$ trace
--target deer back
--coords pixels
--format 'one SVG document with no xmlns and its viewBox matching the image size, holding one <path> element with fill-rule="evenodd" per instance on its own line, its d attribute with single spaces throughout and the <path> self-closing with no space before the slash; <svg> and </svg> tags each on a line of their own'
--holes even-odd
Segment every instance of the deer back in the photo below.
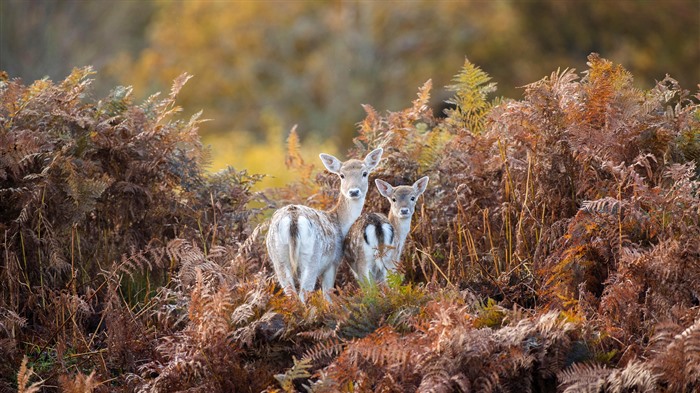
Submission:
<svg viewBox="0 0 700 393">
<path fill-rule="evenodd" d="M 357 279 L 365 278 L 383 282 L 386 270 L 393 270 L 393 256 L 396 245 L 396 234 L 394 228 L 386 216 L 380 213 L 366 213 L 361 216 L 351 227 L 344 241 L 344 255 L 353 273 Z"/>
</svg>

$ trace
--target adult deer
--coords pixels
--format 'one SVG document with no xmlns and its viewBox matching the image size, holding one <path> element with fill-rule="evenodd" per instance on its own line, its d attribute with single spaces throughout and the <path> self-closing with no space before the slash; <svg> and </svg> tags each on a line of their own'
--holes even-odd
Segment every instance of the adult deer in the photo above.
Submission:
<svg viewBox="0 0 700 393">
<path fill-rule="evenodd" d="M 303 302 L 306 293 L 314 290 L 320 276 L 323 293 L 329 299 L 328 294 L 334 284 L 337 268 L 342 260 L 344 239 L 350 227 L 361 214 L 368 188 L 368 175 L 379 163 L 384 149 L 379 148 L 369 153 L 363 160 L 351 159 L 343 163 L 332 155 L 320 154 L 321 160 L 328 171 L 340 176 L 340 193 L 337 204 L 330 211 L 321 211 L 301 205 L 288 205 L 276 211 L 272 217 L 266 240 L 267 249 L 279 282 L 287 294 L 297 293 Z"/>
<path fill-rule="evenodd" d="M 410 230 L 410 226 L 417 199 L 426 189 L 429 180 L 427 176 L 418 180 L 411 186 L 400 186 L 394 187 L 382 180 L 376 178 L 375 182 L 380 194 L 388 199 L 391 205 L 388 217 L 380 213 L 371 213 L 363 214 L 352 226 L 344 242 L 344 254 L 350 265 L 351 270 L 357 279 L 378 282 L 384 282 L 388 271 L 394 271 L 403 249 L 406 238 Z"/>
</svg>

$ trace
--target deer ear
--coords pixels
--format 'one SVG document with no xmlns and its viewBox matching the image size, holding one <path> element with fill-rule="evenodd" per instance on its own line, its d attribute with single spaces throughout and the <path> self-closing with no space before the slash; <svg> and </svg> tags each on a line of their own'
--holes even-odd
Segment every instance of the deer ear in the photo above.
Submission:
<svg viewBox="0 0 700 393">
<path fill-rule="evenodd" d="M 329 154 L 321 153 L 319 156 L 324 165 L 329 172 L 337 174 L 342 166 L 342 162 L 335 157 Z"/>
<path fill-rule="evenodd" d="M 375 183 L 381 195 L 387 198 L 391 198 L 391 195 L 393 191 L 393 187 L 388 183 L 380 179 L 375 179 Z"/>
<path fill-rule="evenodd" d="M 429 176 L 424 176 L 426 177 L 421 178 L 414 183 L 412 187 L 416 192 L 418 197 L 419 196 L 425 191 L 429 180 Z"/>
<path fill-rule="evenodd" d="M 374 169 L 378 164 L 381 158 L 383 152 L 383 148 L 377 148 L 371 152 L 365 157 L 364 162 L 365 164 L 368 168 L 370 170 Z"/>
</svg>

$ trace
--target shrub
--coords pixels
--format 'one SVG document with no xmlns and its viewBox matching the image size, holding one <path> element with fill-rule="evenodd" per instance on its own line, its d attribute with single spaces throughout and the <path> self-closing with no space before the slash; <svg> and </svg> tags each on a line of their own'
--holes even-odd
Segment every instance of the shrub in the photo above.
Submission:
<svg viewBox="0 0 700 393">
<path fill-rule="evenodd" d="M 178 259 L 173 257 L 172 240 L 189 238 L 208 253 L 214 246 L 235 249 L 245 239 L 256 211 L 245 206 L 256 197 L 249 189 L 260 177 L 231 169 L 214 174 L 205 173 L 206 155 L 197 133 L 199 115 L 187 120 L 176 119 L 175 97 L 189 77 L 184 74 L 176 80 L 168 97 L 160 100 L 157 94 L 138 106 L 132 102 L 130 88 L 118 87 L 106 98 L 95 102 L 88 102 L 91 69 L 77 69 L 61 83 L 40 80 L 27 87 L 17 80 L 0 82 L 0 224 L 2 260 L 0 273 L 6 285 L 0 296 L 4 334 L 1 349 L 5 367 L 17 370 L 23 349 L 16 347 L 21 342 L 33 343 L 32 362 L 49 356 L 43 370 L 54 377 L 67 367 L 98 367 L 100 379 L 107 380 L 115 370 L 133 370 L 138 359 L 153 351 L 148 332 L 151 328 L 141 317 L 153 297 L 176 277 Z"/>
</svg>

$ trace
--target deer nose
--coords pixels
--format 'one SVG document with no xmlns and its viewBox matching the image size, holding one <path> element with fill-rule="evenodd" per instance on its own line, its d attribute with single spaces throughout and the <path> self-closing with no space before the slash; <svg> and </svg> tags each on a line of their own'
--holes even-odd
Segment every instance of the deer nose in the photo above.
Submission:
<svg viewBox="0 0 700 393">
<path fill-rule="evenodd" d="M 350 189 L 348 192 L 349 196 L 352 198 L 358 198 L 360 195 L 360 190 L 358 189 Z"/>
<path fill-rule="evenodd" d="M 400 214 L 405 216 L 408 215 L 409 215 L 410 211 L 408 208 L 401 208 L 400 210 Z"/>
</svg>

